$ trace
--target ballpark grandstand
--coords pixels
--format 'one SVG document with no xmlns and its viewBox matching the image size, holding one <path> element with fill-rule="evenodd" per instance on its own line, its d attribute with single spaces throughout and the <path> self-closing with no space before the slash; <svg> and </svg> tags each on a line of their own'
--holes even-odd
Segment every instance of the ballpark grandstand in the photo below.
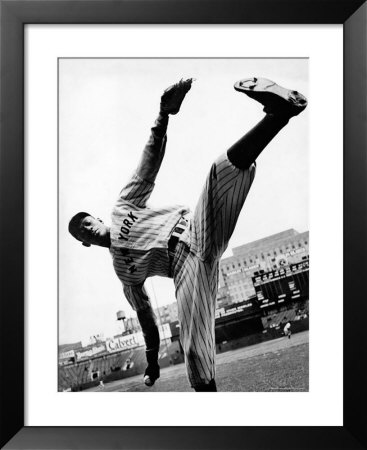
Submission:
<svg viewBox="0 0 367 450">
<path fill-rule="evenodd" d="M 283 329 L 286 323 L 291 323 L 292 334 L 309 329 L 309 273 L 308 232 L 299 233 L 292 229 L 233 249 L 234 256 L 222 260 L 220 266 L 220 288 L 218 293 L 216 317 L 216 350 L 220 353 L 285 336 Z M 146 367 L 144 340 L 136 318 L 126 318 L 124 313 L 120 311 L 116 314 L 118 319 L 124 322 L 124 332 L 115 336 L 106 338 L 102 335 L 91 336 L 87 341 L 59 346 L 58 391 L 80 391 L 104 383 L 143 374 Z M 184 359 L 179 340 L 179 326 L 176 302 L 156 309 L 161 339 L 160 356 L 159 363 L 162 368 L 184 363 Z"/>
</svg>

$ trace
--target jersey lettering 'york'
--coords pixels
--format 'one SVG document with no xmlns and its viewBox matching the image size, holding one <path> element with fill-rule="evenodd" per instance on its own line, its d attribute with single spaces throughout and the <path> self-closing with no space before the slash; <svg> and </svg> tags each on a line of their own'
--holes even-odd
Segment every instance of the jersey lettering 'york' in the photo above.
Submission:
<svg viewBox="0 0 367 450">
<path fill-rule="evenodd" d="M 121 222 L 124 224 L 120 227 L 120 232 L 118 238 L 118 239 L 128 241 L 128 239 L 127 235 L 129 235 L 131 227 L 137 219 L 137 218 L 132 212 L 128 212 L 128 219 L 125 219 Z"/>
<path fill-rule="evenodd" d="M 145 302 L 146 295 L 140 290 L 146 278 L 153 276 L 170 276 L 170 269 L 168 253 L 168 240 L 174 227 L 182 216 L 190 211 L 187 207 L 179 206 L 173 206 L 164 208 L 150 208 L 145 205 L 154 188 L 154 184 L 147 181 L 134 174 L 128 183 L 122 190 L 112 212 L 111 235 L 111 244 L 110 251 L 113 261 L 115 272 L 124 286 L 124 292 L 133 308 L 141 307 L 138 297 Z"/>
</svg>

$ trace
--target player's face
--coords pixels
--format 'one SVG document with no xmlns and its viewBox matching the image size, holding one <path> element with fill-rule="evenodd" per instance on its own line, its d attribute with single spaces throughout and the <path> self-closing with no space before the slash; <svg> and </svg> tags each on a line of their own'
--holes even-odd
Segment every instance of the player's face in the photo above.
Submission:
<svg viewBox="0 0 367 450">
<path fill-rule="evenodd" d="M 104 225 L 100 219 L 97 219 L 92 216 L 86 216 L 80 224 L 78 235 L 78 238 L 84 242 L 93 245 L 103 245 L 109 237 L 109 228 L 105 225 Z"/>
</svg>

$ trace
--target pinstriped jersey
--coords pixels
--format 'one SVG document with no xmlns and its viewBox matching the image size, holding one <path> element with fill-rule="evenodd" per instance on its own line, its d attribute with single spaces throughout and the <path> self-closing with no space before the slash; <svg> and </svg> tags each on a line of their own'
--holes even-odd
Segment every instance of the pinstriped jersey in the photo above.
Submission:
<svg viewBox="0 0 367 450">
<path fill-rule="evenodd" d="M 157 275 L 171 278 L 170 263 L 168 252 L 168 241 L 173 229 L 182 216 L 190 211 L 187 207 L 178 205 L 164 208 L 148 208 L 146 203 L 154 188 L 154 183 L 142 179 L 138 174 L 134 174 L 127 185 L 123 188 L 112 212 L 112 220 L 110 232 L 111 238 L 110 252 L 112 257 L 115 271 L 124 286 L 124 292 L 128 300 L 134 309 L 146 307 L 149 301 L 143 288 L 143 284 L 146 278 Z"/>
</svg>

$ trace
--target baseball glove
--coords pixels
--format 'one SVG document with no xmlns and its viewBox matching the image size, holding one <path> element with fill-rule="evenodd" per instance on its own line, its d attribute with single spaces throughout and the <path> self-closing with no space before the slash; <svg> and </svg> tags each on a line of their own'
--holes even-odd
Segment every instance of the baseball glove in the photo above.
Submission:
<svg viewBox="0 0 367 450">
<path fill-rule="evenodd" d="M 185 80 L 182 79 L 177 83 L 167 88 L 164 92 L 161 98 L 160 108 L 163 113 L 175 115 L 179 112 L 182 102 L 185 97 L 186 93 L 190 90 L 193 79 L 191 78 Z"/>
</svg>

